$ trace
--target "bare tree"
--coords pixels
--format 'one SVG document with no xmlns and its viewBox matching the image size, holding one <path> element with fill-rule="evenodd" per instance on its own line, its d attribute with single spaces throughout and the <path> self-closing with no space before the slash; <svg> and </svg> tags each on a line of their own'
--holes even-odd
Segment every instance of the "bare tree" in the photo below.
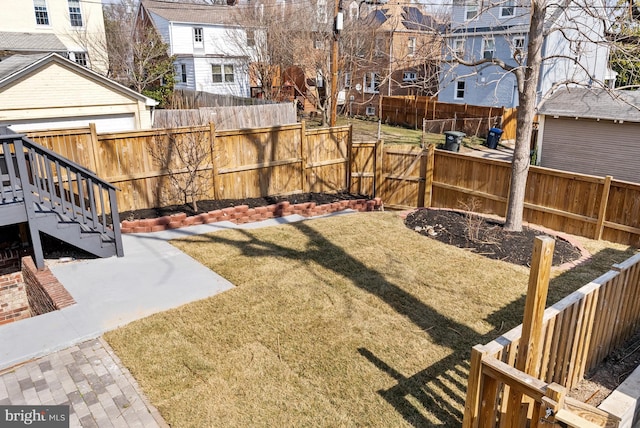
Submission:
<svg viewBox="0 0 640 428">
<path fill-rule="evenodd" d="M 173 64 L 174 58 L 168 55 L 168 46 L 162 39 L 148 19 L 143 17 L 136 22 L 137 1 L 132 0 L 120 0 L 119 3 L 113 3 L 104 6 L 105 29 L 109 59 L 109 76 L 123 84 L 158 101 L 163 105 L 166 104 L 173 88 L 175 71 Z"/>
<path fill-rule="evenodd" d="M 481 20 L 489 16 L 497 17 L 507 7 L 510 14 L 519 9 L 521 16 L 527 16 L 526 30 L 516 26 L 513 31 L 520 31 L 526 37 L 527 45 L 512 46 L 513 58 L 508 61 L 486 54 L 481 58 L 467 57 L 454 46 L 450 46 L 449 63 L 467 66 L 470 74 L 478 73 L 488 66 L 497 66 L 503 70 L 502 76 L 515 76 L 518 102 L 517 119 L 517 128 L 505 229 L 518 232 L 522 227 L 525 191 L 530 159 L 530 145 L 533 123 L 537 105 L 546 91 L 540 87 L 540 76 L 541 70 L 549 74 L 553 72 L 556 79 L 550 90 L 562 86 L 583 85 L 591 87 L 609 87 L 599 70 L 594 70 L 593 63 L 606 67 L 608 59 L 606 54 L 612 45 L 612 41 L 607 34 L 619 7 L 608 5 L 605 1 L 567 0 L 557 3 L 550 0 L 531 0 L 524 6 L 508 0 L 500 0 L 481 10 L 470 21 Z M 479 8 L 480 2 L 455 3 L 462 4 L 473 4 Z M 589 61 L 599 56 L 598 62 Z"/>
<path fill-rule="evenodd" d="M 162 134 L 154 136 L 150 149 L 151 156 L 164 173 L 163 178 L 167 181 L 158 185 L 157 195 L 158 201 L 161 205 L 170 204 L 180 201 L 185 204 L 190 204 L 195 212 L 199 211 L 197 201 L 206 198 L 209 194 L 213 187 L 211 167 L 212 161 L 212 144 L 210 130 L 201 126 L 185 128 L 166 128 Z"/>
</svg>

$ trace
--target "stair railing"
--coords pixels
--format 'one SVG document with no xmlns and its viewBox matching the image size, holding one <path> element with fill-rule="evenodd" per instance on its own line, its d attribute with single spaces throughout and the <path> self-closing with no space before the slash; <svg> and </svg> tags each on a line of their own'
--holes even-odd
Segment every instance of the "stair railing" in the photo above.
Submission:
<svg viewBox="0 0 640 428">
<path fill-rule="evenodd" d="M 111 184 L 97 177 L 95 173 L 20 135 L 0 135 L 4 153 L 14 152 L 19 175 L 9 180 L 15 180 L 16 188 L 21 189 L 29 223 L 29 227 L 34 248 L 35 262 L 39 269 L 44 267 L 44 258 L 37 225 L 35 220 L 39 212 L 46 210 L 53 211 L 59 215 L 60 221 L 73 221 L 94 232 L 99 232 L 105 239 L 115 243 L 116 255 L 120 257 L 124 255 L 120 227 L 120 221 L 117 207 L 116 188 Z M 109 225 L 109 215 L 112 219 Z M 12 144 L 13 150 L 9 149 Z"/>
</svg>

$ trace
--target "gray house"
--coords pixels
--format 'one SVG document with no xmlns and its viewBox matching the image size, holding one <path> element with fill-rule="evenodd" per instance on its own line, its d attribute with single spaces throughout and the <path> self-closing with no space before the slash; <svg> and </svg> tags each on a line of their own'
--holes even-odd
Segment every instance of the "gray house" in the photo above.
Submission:
<svg viewBox="0 0 640 428">
<path fill-rule="evenodd" d="M 539 128 L 537 146 L 538 162 L 540 166 L 580 173 L 601 176 L 611 175 L 614 179 L 635 182 L 640 182 L 640 112 L 640 91 L 626 91 L 579 88 L 557 90 L 539 106 Z"/>
<path fill-rule="evenodd" d="M 528 39 L 529 9 L 528 3 L 517 2 L 513 0 L 493 0 L 488 3 L 475 0 L 453 0 L 451 30 L 447 36 L 439 88 L 439 101 L 498 107 L 517 107 L 518 95 L 515 75 L 492 63 L 473 66 L 463 65 L 459 62 L 469 63 L 483 59 L 499 59 L 512 68 L 525 63 Z M 547 9 L 542 57 L 541 76 L 537 91 L 539 98 L 555 87 L 568 83 L 572 85 L 589 84 L 612 86 L 616 76 L 608 67 L 609 50 L 604 40 L 604 24 L 596 17 L 584 13 L 580 8 L 568 6 L 567 0 L 563 5 Z"/>
</svg>

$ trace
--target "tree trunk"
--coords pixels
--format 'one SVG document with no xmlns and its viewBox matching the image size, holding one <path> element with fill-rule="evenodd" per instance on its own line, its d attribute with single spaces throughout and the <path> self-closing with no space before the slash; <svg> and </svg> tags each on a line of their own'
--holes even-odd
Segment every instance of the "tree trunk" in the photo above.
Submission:
<svg viewBox="0 0 640 428">
<path fill-rule="evenodd" d="M 522 69 L 516 70 L 516 77 L 518 82 L 519 104 L 517 111 L 517 123 L 516 140 L 513 158 L 511 180 L 506 220 L 504 228 L 509 231 L 522 231 L 524 201 L 530 158 L 530 143 L 537 101 L 537 92 L 542 56 L 542 49 L 544 34 L 544 26 L 545 8 L 544 1 L 531 0 L 531 14 L 526 66 Z"/>
</svg>

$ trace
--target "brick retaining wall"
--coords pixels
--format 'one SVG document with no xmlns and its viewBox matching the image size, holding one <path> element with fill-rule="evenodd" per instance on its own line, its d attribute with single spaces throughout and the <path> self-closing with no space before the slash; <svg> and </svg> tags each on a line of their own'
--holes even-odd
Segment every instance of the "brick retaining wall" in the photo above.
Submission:
<svg viewBox="0 0 640 428">
<path fill-rule="evenodd" d="M 28 256 L 22 258 L 22 274 L 24 278 L 29 305 L 34 316 L 39 315 L 69 306 L 76 303 L 72 297 L 47 267 L 42 270 L 37 270 L 32 258 Z"/>
<path fill-rule="evenodd" d="M 20 271 L 0 276 L 0 325 L 5 324 L 27 318 L 31 316 L 26 290 L 25 284 L 23 280 L 23 276 Z"/>
<path fill-rule="evenodd" d="M 121 223 L 121 233 L 144 233 L 160 231 L 195 225 L 213 223 L 221 221 L 230 221 L 237 224 L 241 224 L 297 214 L 307 217 L 317 216 L 350 209 L 362 212 L 382 210 L 383 204 L 380 198 L 369 200 L 364 199 L 350 200 L 344 200 L 327 204 L 318 205 L 314 202 L 309 202 L 291 205 L 288 201 L 281 202 L 263 207 L 250 208 L 246 205 L 231 207 L 187 217 L 185 213 L 151 219 L 143 219 L 130 221 L 126 220 Z"/>
</svg>

